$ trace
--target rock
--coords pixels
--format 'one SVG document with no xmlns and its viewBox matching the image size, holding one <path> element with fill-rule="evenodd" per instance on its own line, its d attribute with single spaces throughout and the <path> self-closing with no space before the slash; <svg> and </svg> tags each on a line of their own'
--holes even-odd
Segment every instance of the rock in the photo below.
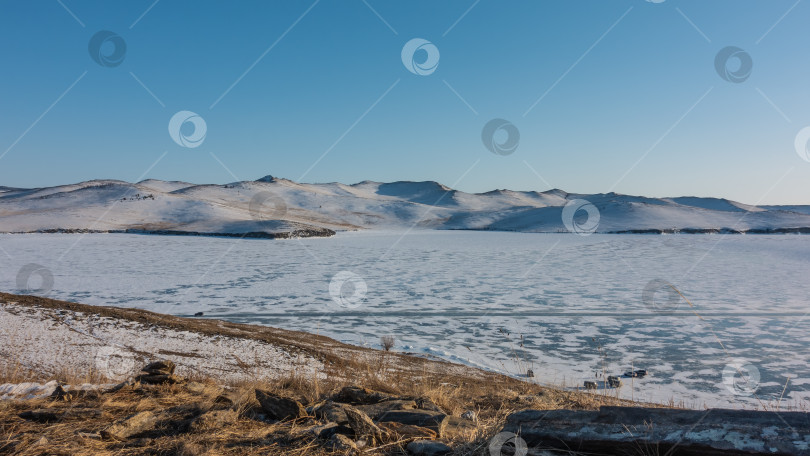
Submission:
<svg viewBox="0 0 810 456">
<path fill-rule="evenodd" d="M 332 449 L 336 451 L 352 452 L 356 452 L 358 448 L 354 441 L 353 441 L 344 435 L 340 434 L 335 434 L 330 438 L 328 446 Z"/>
<path fill-rule="evenodd" d="M 396 398 L 387 394 L 363 388 L 352 386 L 346 386 L 331 399 L 336 402 L 345 403 L 354 405 L 367 404 L 373 404 L 394 399 Z"/>
<path fill-rule="evenodd" d="M 810 414 L 803 412 L 779 412 L 713 409 L 705 410 L 690 410 L 632 407 L 603 407 L 597 411 L 571 410 L 525 410 L 509 415 L 502 432 L 519 433 L 530 448 L 559 449 L 570 453 L 627 454 L 638 452 L 639 448 L 677 449 L 677 455 L 698 456 L 728 454 L 779 454 L 810 455 Z"/>
<path fill-rule="evenodd" d="M 382 442 L 384 435 L 383 431 L 363 412 L 354 408 L 350 407 L 345 410 L 348 419 L 348 423 L 354 432 L 356 439 L 367 438 L 370 440 L 369 444 L 374 445 L 378 442 Z"/>
<path fill-rule="evenodd" d="M 167 384 L 174 384 L 181 383 L 184 381 L 182 377 L 170 374 L 142 374 L 135 377 L 135 381 L 146 384 L 156 385 Z"/>
<path fill-rule="evenodd" d="M 440 413 L 446 413 L 444 410 L 428 398 L 424 397 L 420 397 L 415 400 L 418 409 L 427 410 L 431 410 Z"/>
<path fill-rule="evenodd" d="M 302 404 L 296 400 L 276 395 L 256 388 L 255 395 L 261 406 L 268 416 L 280 420 L 295 419 L 307 416 L 307 413 Z"/>
<path fill-rule="evenodd" d="M 348 423 L 348 419 L 346 416 L 345 409 L 351 407 L 347 405 L 329 401 L 317 407 L 312 411 L 315 417 L 322 420 L 334 422 L 340 424 L 344 424 Z"/>
<path fill-rule="evenodd" d="M 409 453 L 414 456 L 443 456 L 451 454 L 453 451 L 451 447 L 443 443 L 429 440 L 423 440 L 419 441 L 415 441 L 408 444 L 406 448 Z"/>
<path fill-rule="evenodd" d="M 338 429 L 342 427 L 337 424 L 338 423 L 331 422 L 321 425 L 316 425 L 305 428 L 301 430 L 301 433 L 309 435 L 312 437 L 326 440 L 330 438 L 337 433 Z"/>
<path fill-rule="evenodd" d="M 61 419 L 62 415 L 58 410 L 52 409 L 35 409 L 37 410 L 26 411 L 18 414 L 19 417 L 26 420 L 31 421 L 42 423 L 50 423 L 58 421 Z"/>
<path fill-rule="evenodd" d="M 238 393 L 230 390 L 225 390 L 214 399 L 214 403 L 218 404 L 222 404 L 230 406 L 237 404 L 239 401 L 240 397 Z"/>
<path fill-rule="evenodd" d="M 403 424 L 395 422 L 379 422 L 378 427 L 399 439 L 411 439 L 415 438 L 426 439 L 435 439 L 439 437 L 436 432 L 427 428 L 416 426 Z"/>
<path fill-rule="evenodd" d="M 397 422 L 403 424 L 424 427 L 433 430 L 439 437 L 443 437 L 448 420 L 448 416 L 444 414 L 426 410 L 411 410 L 407 411 L 391 411 L 387 412 L 380 417 L 377 421 L 384 422 Z"/>
<path fill-rule="evenodd" d="M 172 375 L 174 372 L 176 366 L 172 361 L 166 360 L 159 361 L 153 362 L 145 366 L 142 370 L 144 372 L 155 375 Z"/>
<path fill-rule="evenodd" d="M 101 411 L 97 409 L 72 407 L 67 409 L 49 408 L 37 409 L 23 412 L 17 415 L 25 420 L 43 423 L 50 423 L 62 421 L 69 419 L 84 419 L 98 417 L 102 415 Z"/>
<path fill-rule="evenodd" d="M 415 401 L 401 400 L 391 400 L 387 401 L 381 402 L 375 404 L 363 405 L 359 405 L 355 407 L 365 413 L 374 420 L 376 420 L 386 412 L 396 410 L 412 410 L 417 408 L 417 405 Z"/>
<path fill-rule="evenodd" d="M 474 422 L 478 423 L 478 417 L 476 412 L 472 410 L 470 410 L 463 413 L 462 412 L 461 418 Z"/>
<path fill-rule="evenodd" d="M 104 430 L 100 432 L 102 438 L 110 440 L 124 440 L 134 435 L 154 429 L 158 421 L 157 417 L 151 411 L 144 411 L 118 421 Z"/>
<path fill-rule="evenodd" d="M 196 432 L 219 428 L 235 422 L 238 418 L 238 413 L 229 409 L 224 410 L 216 410 L 207 412 L 194 419 L 191 423 L 190 430 Z"/>
</svg>

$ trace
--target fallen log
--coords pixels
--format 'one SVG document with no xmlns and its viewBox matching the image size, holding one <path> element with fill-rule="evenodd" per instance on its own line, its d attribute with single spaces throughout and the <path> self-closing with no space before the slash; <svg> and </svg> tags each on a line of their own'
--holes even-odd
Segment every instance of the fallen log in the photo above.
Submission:
<svg viewBox="0 0 810 456">
<path fill-rule="evenodd" d="M 622 455 L 651 449 L 670 456 L 727 455 L 810 455 L 810 413 L 713 409 L 707 410 L 683 410 L 659 408 L 611 407 L 605 406 L 596 411 L 554 410 L 526 410 L 510 414 L 502 431 L 517 434 L 533 449 L 558 449 L 570 451 L 611 455 Z"/>
</svg>

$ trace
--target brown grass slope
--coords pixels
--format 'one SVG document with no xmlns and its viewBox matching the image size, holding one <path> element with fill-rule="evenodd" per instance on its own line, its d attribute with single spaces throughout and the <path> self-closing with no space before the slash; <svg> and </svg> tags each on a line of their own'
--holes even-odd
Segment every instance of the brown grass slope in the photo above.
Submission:
<svg viewBox="0 0 810 456">
<path fill-rule="evenodd" d="M 452 416 L 458 417 L 466 411 L 475 411 L 480 420 L 467 430 L 441 438 L 453 447 L 456 455 L 488 455 L 487 443 L 500 429 L 506 416 L 513 411 L 525 409 L 596 409 L 602 405 L 635 405 L 630 402 L 587 392 L 557 390 L 494 373 L 437 360 L 347 345 L 326 337 L 300 332 L 212 320 L 180 318 L 141 310 L 91 306 L 37 297 L 0 293 L 0 301 L 24 306 L 68 310 L 206 334 L 257 339 L 323 361 L 325 376 L 291 372 L 283 378 L 258 378 L 243 382 L 229 383 L 213 377 L 192 378 L 176 385 L 146 385 L 131 382 L 117 391 L 29 400 L 0 401 L 0 454 L 39 455 L 176 455 L 327 455 L 348 454 L 345 450 L 331 450 L 327 444 L 306 429 L 323 422 L 312 416 L 273 422 L 262 417 L 253 391 L 258 388 L 298 400 L 310 410 L 334 396 L 344 387 L 354 385 L 409 399 L 427 399 Z M 158 419 L 155 428 L 121 441 L 100 438 L 98 433 L 116 421 L 143 411 L 153 412 Z M 406 455 L 405 446 L 413 439 L 394 433 L 386 441 L 365 448 L 363 455 Z M 13 360 L 4 360 L 1 382 L 46 381 L 54 377 L 12 368 Z M 210 411 L 224 411 L 217 415 L 225 418 L 203 425 L 190 425 L 194 420 Z M 58 376 L 57 380 L 69 384 L 84 383 L 87 377 Z M 19 415 L 36 410 L 43 411 L 41 415 L 24 418 Z"/>
</svg>

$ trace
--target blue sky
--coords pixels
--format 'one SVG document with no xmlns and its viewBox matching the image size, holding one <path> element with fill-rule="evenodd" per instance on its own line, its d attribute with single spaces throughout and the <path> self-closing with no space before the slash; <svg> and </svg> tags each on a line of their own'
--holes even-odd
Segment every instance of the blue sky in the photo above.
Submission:
<svg viewBox="0 0 810 456">
<path fill-rule="evenodd" d="M 660 3 L 637 0 L 512 1 L 466 0 L 398 2 L 374 0 L 216 2 L 160 0 L 116 2 L 2 0 L 0 4 L 0 57 L 4 63 L 0 79 L 0 185 L 33 187 L 107 177 L 131 181 L 144 177 L 212 184 L 255 179 L 267 174 L 310 182 L 435 180 L 465 191 L 480 192 L 500 188 L 543 191 L 553 187 L 580 193 L 615 192 L 653 196 L 716 196 L 763 204 L 810 204 L 810 162 L 803 160 L 793 145 L 798 132 L 810 124 L 810 34 L 806 33 L 810 2 L 791 0 L 667 0 Z M 508 156 L 491 153 L 482 142 L 482 128 L 495 117 L 509 121 L 521 133 L 517 150 Z M 401 60 L 402 47 L 414 37 L 431 42 L 440 53 L 438 67 L 429 75 L 410 73 Z M 168 133 L 169 119 L 179 111 L 192 111 L 205 120 L 206 136 L 196 148 L 181 147 Z M 745 82 L 724 81 L 714 66 L 717 53 L 734 45 L 750 56 L 754 67 Z M 111 31 L 127 44 L 123 60 L 118 66 L 103 66 L 92 59 L 87 44 L 100 31 Z M 96 55 L 108 55 L 115 46 L 108 41 Z M 726 68 L 735 71 L 739 61 L 732 58 Z M 414 56 L 418 64 L 425 56 L 421 50 Z M 182 135 L 194 130 L 185 123 Z"/>
</svg>

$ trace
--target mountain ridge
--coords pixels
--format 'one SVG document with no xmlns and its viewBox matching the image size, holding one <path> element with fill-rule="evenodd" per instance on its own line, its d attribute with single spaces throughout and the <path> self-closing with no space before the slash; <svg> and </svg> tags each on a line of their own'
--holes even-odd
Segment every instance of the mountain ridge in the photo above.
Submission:
<svg viewBox="0 0 810 456">
<path fill-rule="evenodd" d="M 64 185 L 28 189 L 0 187 L 0 232 L 95 231 L 134 231 L 209 234 L 321 232 L 366 229 L 409 229 L 484 230 L 536 232 L 622 233 L 715 232 L 763 233 L 778 232 L 810 232 L 810 206 L 754 206 L 722 198 L 686 196 L 659 198 L 619 194 L 614 192 L 591 194 L 569 193 L 557 188 L 541 192 L 498 189 L 480 193 L 466 193 L 433 181 L 409 181 L 379 182 L 367 180 L 348 185 L 337 182 L 309 184 L 267 175 L 256 180 L 217 184 L 205 184 L 147 179 L 134 183 L 110 179 L 99 179 Z"/>
</svg>

